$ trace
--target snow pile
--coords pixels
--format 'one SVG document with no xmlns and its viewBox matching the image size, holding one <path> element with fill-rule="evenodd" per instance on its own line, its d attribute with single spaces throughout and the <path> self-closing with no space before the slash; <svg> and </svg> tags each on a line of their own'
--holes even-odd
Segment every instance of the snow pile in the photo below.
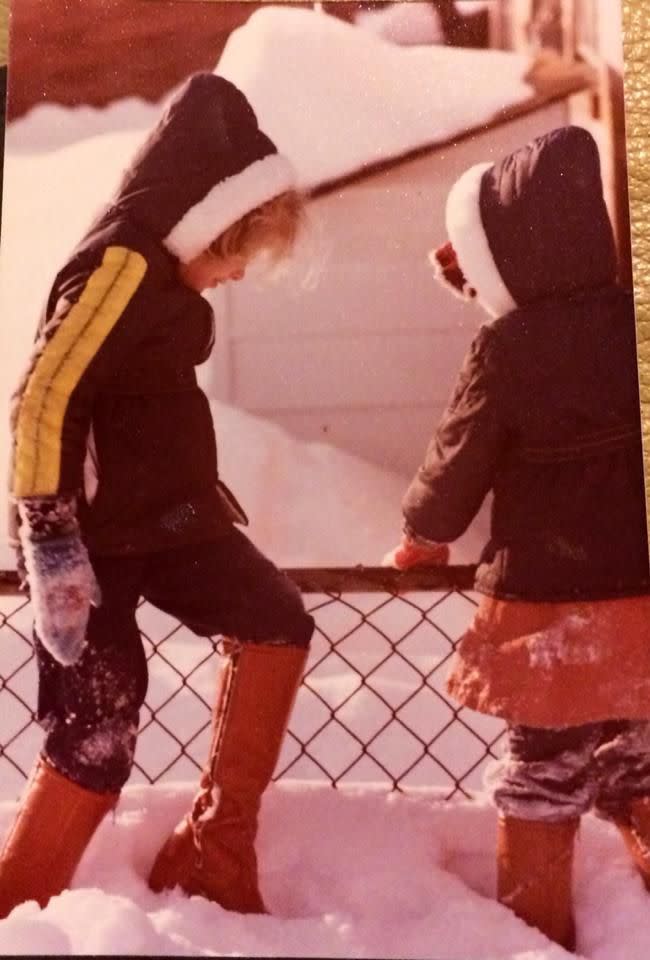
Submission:
<svg viewBox="0 0 650 960">
<path fill-rule="evenodd" d="M 258 546 L 271 557 L 280 558 L 283 566 L 342 566 L 360 563 L 378 565 L 382 559 L 381 544 L 387 549 L 398 539 L 401 524 L 400 503 L 405 487 L 404 479 L 345 452 L 321 443 L 302 443 L 280 427 L 228 406 L 213 403 L 213 412 L 219 445 L 220 471 L 248 514 L 251 524 L 247 531 Z"/>
<path fill-rule="evenodd" d="M 125 791 L 114 818 L 105 819 L 78 869 L 72 889 L 53 899 L 43 912 L 34 903 L 21 905 L 0 926 L 0 954 L 77 954 L 204 955 L 437 958 L 443 960 L 560 960 L 572 956 L 526 925 L 495 901 L 494 851 L 496 814 L 484 801 L 441 804 L 436 793 L 389 794 L 369 788 L 340 790 L 295 783 L 272 786 L 263 803 L 259 844 L 261 886 L 272 916 L 238 916 L 199 898 L 187 899 L 175 890 L 158 896 L 147 889 L 145 877 L 162 840 L 189 806 L 192 791 L 185 785 L 131 788 Z M 588 817 L 577 846 L 576 894 L 579 954 L 594 960 L 645 960 L 650 946 L 650 901 L 612 828 Z M 0 829 L 5 830 L 13 808 L 3 805 Z"/>
<path fill-rule="evenodd" d="M 408 481 L 402 476 L 379 468 L 353 455 L 323 443 L 308 443 L 298 440 L 279 426 L 223 404 L 211 404 L 219 446 L 220 472 L 224 480 L 233 490 L 249 516 L 250 526 L 246 531 L 258 546 L 283 566 L 328 566 L 379 565 L 383 556 L 399 539 L 402 521 L 400 506 Z M 477 560 L 482 543 L 479 532 L 471 531 L 452 546 L 451 563 L 469 563 Z"/>
<path fill-rule="evenodd" d="M 26 114 L 11 123 L 6 129 L 6 152 L 12 154 L 55 149 L 111 131 L 146 130 L 156 122 L 163 105 L 153 105 L 135 97 L 128 97 L 101 108 L 86 105 L 70 108 L 51 103 L 42 104 L 33 108 Z"/>
<path fill-rule="evenodd" d="M 418 45 L 442 44 L 446 41 L 439 11 L 432 3 L 412 0 L 409 2 L 386 3 L 383 7 L 359 11 L 354 18 L 355 24 L 378 34 L 390 42 L 405 46 Z M 455 0 L 456 11 L 463 16 L 468 16 L 485 11 L 492 5 L 493 0 Z"/>
<path fill-rule="evenodd" d="M 355 23 L 365 29 L 372 31 L 390 42 L 404 46 L 434 44 L 444 44 L 444 33 L 439 13 L 431 3 L 412 2 L 410 3 L 389 3 L 379 9 L 362 10 L 355 16 Z"/>
<path fill-rule="evenodd" d="M 502 108 L 530 99 L 533 91 L 522 79 L 529 61 L 527 57 L 509 52 L 441 47 L 399 47 L 374 34 L 322 13 L 307 10 L 272 7 L 258 11 L 229 37 L 216 70 L 244 90 L 258 116 L 262 127 L 295 164 L 303 186 L 310 187 L 340 178 L 365 166 L 399 156 L 417 148 L 442 142 L 491 120 Z"/>
</svg>

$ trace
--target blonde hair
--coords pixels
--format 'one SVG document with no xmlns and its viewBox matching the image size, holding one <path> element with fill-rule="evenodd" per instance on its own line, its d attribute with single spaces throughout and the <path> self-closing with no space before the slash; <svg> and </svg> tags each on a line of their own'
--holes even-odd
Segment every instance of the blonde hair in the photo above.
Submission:
<svg viewBox="0 0 650 960">
<path fill-rule="evenodd" d="M 277 263 L 291 253 L 304 219 L 305 205 L 302 195 L 293 189 L 283 193 L 250 211 L 219 235 L 208 247 L 209 252 L 215 256 L 225 258 L 234 255 L 243 255 L 249 260 L 262 253 L 267 254 L 273 262 Z"/>
</svg>

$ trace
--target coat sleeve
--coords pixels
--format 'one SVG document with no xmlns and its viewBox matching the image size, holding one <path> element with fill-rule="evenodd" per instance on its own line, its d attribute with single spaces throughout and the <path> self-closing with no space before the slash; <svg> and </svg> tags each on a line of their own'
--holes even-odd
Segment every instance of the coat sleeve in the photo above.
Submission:
<svg viewBox="0 0 650 960">
<path fill-rule="evenodd" d="M 506 432 L 500 399 L 503 387 L 498 354 L 489 328 L 484 326 L 476 337 L 465 360 L 451 398 L 427 450 L 424 460 L 403 498 L 402 508 L 407 527 L 417 535 L 438 542 L 452 542 L 466 530 L 493 484 L 498 463 L 506 444 Z"/>
<path fill-rule="evenodd" d="M 142 335 L 144 325 L 151 321 L 152 310 L 146 308 L 148 263 L 143 253 L 116 244 L 102 249 L 92 266 L 59 283 L 56 289 L 56 299 L 35 343 L 26 372 L 13 398 L 11 419 L 13 444 L 10 490 L 13 499 L 73 496 L 83 487 L 83 469 L 94 396 L 105 380 L 117 369 L 125 354 Z"/>
</svg>

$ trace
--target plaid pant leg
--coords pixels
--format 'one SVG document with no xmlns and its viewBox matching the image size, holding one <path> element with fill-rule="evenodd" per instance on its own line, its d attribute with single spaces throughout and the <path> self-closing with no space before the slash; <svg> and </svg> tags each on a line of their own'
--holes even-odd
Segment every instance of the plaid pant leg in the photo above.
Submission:
<svg viewBox="0 0 650 960">
<path fill-rule="evenodd" d="M 513 818 L 552 822 L 557 822 L 582 815 L 592 806 L 597 790 L 593 753 L 601 739 L 601 724 L 589 724 L 580 726 L 557 729 L 546 729 L 515 725 L 509 727 L 507 749 L 503 758 L 491 766 L 486 775 L 486 787 L 500 813 Z"/>
<path fill-rule="evenodd" d="M 603 817 L 616 819 L 624 817 L 629 803 L 634 799 L 650 796 L 650 721 L 641 720 L 617 721 L 609 725 L 601 742 L 595 753 L 599 784 L 596 802 L 596 812 Z"/>
</svg>

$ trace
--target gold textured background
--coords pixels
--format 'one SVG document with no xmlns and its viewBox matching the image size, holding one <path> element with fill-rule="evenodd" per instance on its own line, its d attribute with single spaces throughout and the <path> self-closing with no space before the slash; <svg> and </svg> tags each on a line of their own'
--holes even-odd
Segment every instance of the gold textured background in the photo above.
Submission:
<svg viewBox="0 0 650 960">
<path fill-rule="evenodd" d="M 629 166 L 635 293 L 637 308 L 638 351 L 641 392 L 641 414 L 643 423 L 646 500 L 648 507 L 648 528 L 650 536 L 650 215 L 650 139 L 650 0 L 624 0 L 624 35 L 626 68 L 625 85 L 628 160 Z"/>
<path fill-rule="evenodd" d="M 0 0 L 0 66 L 7 64 L 7 49 L 8 27 L 9 0 Z"/>
</svg>

